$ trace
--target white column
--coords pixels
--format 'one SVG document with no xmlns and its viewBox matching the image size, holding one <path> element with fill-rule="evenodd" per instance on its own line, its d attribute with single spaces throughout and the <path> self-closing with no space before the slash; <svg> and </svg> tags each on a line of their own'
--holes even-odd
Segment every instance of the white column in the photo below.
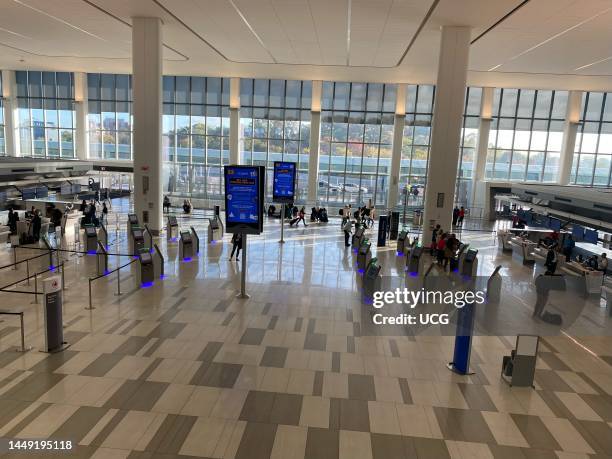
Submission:
<svg viewBox="0 0 612 459">
<path fill-rule="evenodd" d="M 308 187 L 307 204 L 314 205 L 317 200 L 319 165 L 320 139 L 321 115 L 321 97 L 322 81 L 312 81 L 311 121 L 309 161 L 308 172 Z"/>
<path fill-rule="evenodd" d="M 87 160 L 89 156 L 88 127 L 88 91 L 87 74 L 82 72 L 74 72 L 74 79 L 75 103 L 75 127 L 76 125 L 75 139 L 76 157 L 80 160 Z"/>
<path fill-rule="evenodd" d="M 484 207 L 483 183 L 485 178 L 485 170 L 488 147 L 488 141 L 492 118 L 492 111 L 494 88 L 490 87 L 484 87 L 482 93 L 478 137 L 474 159 L 472 175 L 472 186 L 471 207 Z"/>
<path fill-rule="evenodd" d="M 230 164 L 237 165 L 242 163 L 240 155 L 241 150 L 242 138 L 240 126 L 240 78 L 230 78 L 230 123 L 229 138 Z"/>
<path fill-rule="evenodd" d="M 397 90 L 396 107 L 394 121 L 394 125 L 391 164 L 389 174 L 389 191 L 386 204 L 387 208 L 392 209 L 398 204 L 400 177 L 401 156 L 403 140 L 403 132 L 405 124 L 405 108 L 406 88 L 406 84 L 398 84 Z"/>
<path fill-rule="evenodd" d="M 467 70 L 469 53 L 470 27 L 442 26 L 441 37 L 431 144 L 425 198 L 423 228 L 423 243 L 428 243 L 431 238 L 431 229 L 438 223 L 447 231 L 451 228 L 454 197 L 456 186 L 463 110 L 465 97 Z"/>
<path fill-rule="evenodd" d="M 15 75 L 15 71 L 6 70 L 2 70 L 2 75 L 4 107 L 5 133 L 5 149 L 7 156 L 20 156 L 18 107 Z"/>
<path fill-rule="evenodd" d="M 133 88 L 133 122 L 134 126 L 133 145 L 134 185 L 134 209 L 142 224 L 146 223 L 154 234 L 158 234 L 162 227 L 162 210 L 161 206 L 162 196 L 161 178 L 162 172 L 161 150 L 162 128 L 162 25 L 160 18 L 144 17 L 134 17 L 133 21 L 132 36 Z"/>
<path fill-rule="evenodd" d="M 569 185 L 570 179 L 571 169 L 575 150 L 575 146 L 581 107 L 582 97 L 583 93 L 580 91 L 570 91 L 568 98 L 565 121 L 562 148 L 560 154 L 557 183 L 564 185 Z"/>
</svg>

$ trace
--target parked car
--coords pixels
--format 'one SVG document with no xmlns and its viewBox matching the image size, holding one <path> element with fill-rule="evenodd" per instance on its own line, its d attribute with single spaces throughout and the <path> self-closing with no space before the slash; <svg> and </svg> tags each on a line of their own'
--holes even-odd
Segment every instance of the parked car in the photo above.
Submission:
<svg viewBox="0 0 612 459">
<path fill-rule="evenodd" d="M 339 193 L 341 191 L 341 187 L 337 185 L 333 185 L 324 180 L 320 180 L 318 183 L 319 188 L 325 189 L 327 188 L 331 194 Z"/>
<path fill-rule="evenodd" d="M 359 193 L 359 192 L 363 193 L 367 193 L 368 191 L 367 187 L 357 185 L 352 183 L 345 183 L 343 187 L 344 191 L 350 193 Z"/>
</svg>

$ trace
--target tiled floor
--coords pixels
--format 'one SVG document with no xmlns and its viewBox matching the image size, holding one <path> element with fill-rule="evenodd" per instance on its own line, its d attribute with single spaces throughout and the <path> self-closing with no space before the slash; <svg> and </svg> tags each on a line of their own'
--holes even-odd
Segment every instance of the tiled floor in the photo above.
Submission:
<svg viewBox="0 0 612 459">
<path fill-rule="evenodd" d="M 159 241 L 168 258 L 166 278 L 147 289 L 135 289 L 133 272 L 122 273 L 121 296 L 116 296 L 116 277 L 93 283 L 93 311 L 88 311 L 88 278 L 95 275 L 96 257 L 66 255 L 65 336 L 71 347 L 53 356 L 38 351 L 43 346 L 41 306 L 28 295 L 0 293 L 2 307 L 26 310 L 26 341 L 36 349 L 22 355 L 13 350 L 19 339 L 18 322 L 7 315 L 0 324 L 0 438 L 43 438 L 74 441 L 71 457 L 120 458 L 160 458 L 193 457 L 254 459 L 325 458 L 575 458 L 612 456 L 612 338 L 603 336 L 611 327 L 603 311 L 590 311 L 593 333 L 544 337 L 540 349 L 535 390 L 508 386 L 499 377 L 501 358 L 513 347 L 514 336 L 475 336 L 472 357 L 473 376 L 459 376 L 445 369 L 452 353 L 452 336 L 363 336 L 360 331 L 363 310 L 352 252 L 344 249 L 338 222 L 285 229 L 286 244 L 280 246 L 278 221 L 269 223 L 263 236 L 249 238 L 248 281 L 249 301 L 235 298 L 240 266 L 228 261 L 229 237 L 211 246 L 202 241 L 201 255 L 189 263 L 177 262 L 177 245 Z M 497 264 L 503 264 L 504 290 L 522 298 L 533 294 L 533 268 L 520 265 L 499 251 L 491 233 L 470 232 L 463 236 L 479 249 L 480 272 L 487 276 Z M 400 270 L 392 247 L 376 251 L 387 275 L 397 275 Z M 111 225 L 112 252 L 126 253 L 124 214 L 117 230 Z M 2 286 L 25 275 L 25 268 L 0 270 Z M 194 225 L 205 239 L 205 220 L 195 219 L 181 223 Z M 10 263 L 12 253 L 2 248 L 0 264 Z M 111 268 L 129 259 L 111 257 Z M 11 453 L 1 457 L 23 457 L 25 453 Z M 30 252 L 19 249 L 20 259 Z"/>
</svg>

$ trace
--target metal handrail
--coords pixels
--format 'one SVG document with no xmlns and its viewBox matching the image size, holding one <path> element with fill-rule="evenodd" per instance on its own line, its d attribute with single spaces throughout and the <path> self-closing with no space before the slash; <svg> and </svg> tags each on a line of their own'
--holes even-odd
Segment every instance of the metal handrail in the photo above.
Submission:
<svg viewBox="0 0 612 459">
<path fill-rule="evenodd" d="M 104 274 L 93 277 L 88 279 L 89 287 L 88 285 L 89 295 L 89 306 L 84 309 L 88 310 L 92 310 L 96 308 L 92 304 L 92 282 L 93 282 L 103 277 L 105 277 L 117 271 L 117 291 L 116 295 L 119 296 L 121 295 L 120 286 L 120 270 L 128 266 L 137 261 L 137 259 L 133 259 L 127 263 L 116 268 Z"/>
</svg>

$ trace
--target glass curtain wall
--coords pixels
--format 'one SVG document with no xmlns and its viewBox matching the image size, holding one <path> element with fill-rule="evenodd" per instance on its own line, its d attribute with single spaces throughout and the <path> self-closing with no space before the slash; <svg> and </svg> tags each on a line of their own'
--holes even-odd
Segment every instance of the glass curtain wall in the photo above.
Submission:
<svg viewBox="0 0 612 459">
<path fill-rule="evenodd" d="M 493 104 L 493 118 L 488 143 L 488 149 L 485 173 L 487 179 L 548 182 L 556 180 L 563 135 L 563 128 L 568 95 L 567 91 L 534 90 L 528 89 L 495 89 Z"/>
<path fill-rule="evenodd" d="M 272 194 L 273 161 L 288 161 L 297 163 L 298 169 L 296 184 L 296 201 L 303 201 L 307 198 L 308 170 L 310 147 L 311 103 L 312 82 L 308 81 L 253 79 L 241 79 L 240 92 L 240 127 L 243 139 L 241 148 L 242 164 L 265 166 L 267 171 L 267 198 L 271 200 Z"/>
<path fill-rule="evenodd" d="M 457 181 L 457 186 L 455 196 L 455 203 L 460 206 L 469 206 L 471 197 L 473 181 L 473 167 L 475 158 L 478 139 L 482 93 L 482 88 L 472 87 L 467 87 L 466 92 L 463 119 L 463 123 L 461 133 L 460 154 Z"/>
<path fill-rule="evenodd" d="M 230 78 L 220 78 L 176 76 L 163 76 L 163 123 L 162 152 L 164 165 L 163 170 L 163 189 L 165 194 L 189 195 L 196 198 L 221 199 L 223 181 L 222 166 L 229 163 L 229 98 Z"/>
<path fill-rule="evenodd" d="M 111 74 L 88 74 L 88 122 L 89 154 L 90 158 L 131 160 L 132 156 L 132 115 L 131 111 L 132 101 L 131 75 Z"/>
<path fill-rule="evenodd" d="M 408 199 L 408 205 L 422 205 L 423 203 L 426 180 L 431 139 L 431 132 L 435 94 L 435 86 L 429 85 L 407 85 L 406 96 L 406 114 L 402 145 L 400 167 L 400 190 L 407 188 L 409 192 Z"/>
<path fill-rule="evenodd" d="M 6 156 L 5 130 L 4 109 L 3 93 L 2 80 L 2 74 L 0 71 L 0 156 Z"/>
<path fill-rule="evenodd" d="M 570 181 L 575 184 L 591 186 L 612 186 L 611 168 L 612 160 L 612 93 L 605 93 L 589 92 L 583 94 L 580 124 L 578 129 Z"/>
<path fill-rule="evenodd" d="M 45 157 L 54 158 L 75 158 L 74 144 L 75 132 L 74 107 L 74 93 L 73 74 L 66 72 L 16 71 L 18 114 L 19 118 L 20 152 L 21 156 Z"/>
<path fill-rule="evenodd" d="M 370 199 L 377 206 L 386 205 L 389 186 L 389 175 L 391 164 L 394 118 L 397 90 L 397 86 L 393 84 L 363 83 L 323 82 L 322 93 L 322 100 L 318 198 L 319 202 L 358 205 L 367 204 Z"/>
</svg>

